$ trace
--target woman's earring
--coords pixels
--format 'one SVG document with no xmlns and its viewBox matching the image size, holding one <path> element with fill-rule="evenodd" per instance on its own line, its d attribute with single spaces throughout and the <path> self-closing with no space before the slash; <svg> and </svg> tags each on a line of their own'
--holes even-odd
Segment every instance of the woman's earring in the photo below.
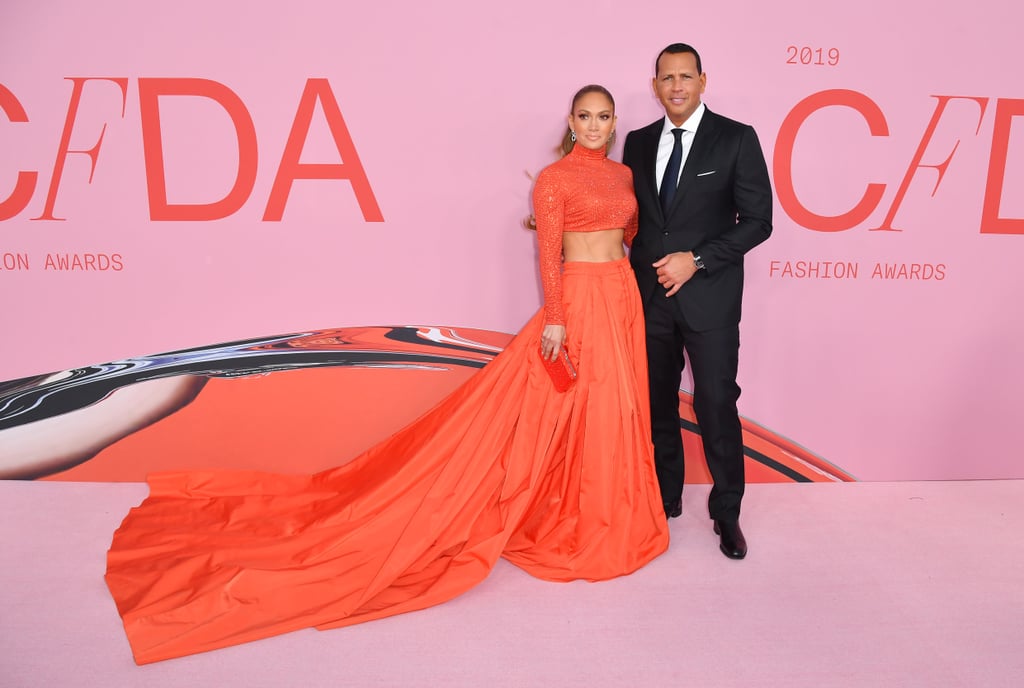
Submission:
<svg viewBox="0 0 1024 688">
<path fill-rule="evenodd" d="M 576 142 L 577 139 L 576 135 L 574 131 L 571 131 L 571 136 L 570 138 L 571 142 Z"/>
</svg>

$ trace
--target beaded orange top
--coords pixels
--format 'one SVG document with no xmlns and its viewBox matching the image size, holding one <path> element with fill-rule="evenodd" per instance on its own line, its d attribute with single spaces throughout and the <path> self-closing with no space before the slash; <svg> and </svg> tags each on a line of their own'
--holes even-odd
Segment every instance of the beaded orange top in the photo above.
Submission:
<svg viewBox="0 0 1024 688">
<path fill-rule="evenodd" d="M 539 248 L 540 275 L 544 294 L 545 323 L 550 324 L 564 324 L 561 271 L 562 257 L 562 236 L 564 232 L 588 232 L 619 228 L 625 229 L 624 242 L 630 246 L 637 232 L 637 205 L 633 189 L 632 171 L 624 165 L 607 159 L 604 149 L 592 150 L 578 144 L 566 156 L 542 170 L 537 179 L 533 193 L 533 201 Z"/>
</svg>

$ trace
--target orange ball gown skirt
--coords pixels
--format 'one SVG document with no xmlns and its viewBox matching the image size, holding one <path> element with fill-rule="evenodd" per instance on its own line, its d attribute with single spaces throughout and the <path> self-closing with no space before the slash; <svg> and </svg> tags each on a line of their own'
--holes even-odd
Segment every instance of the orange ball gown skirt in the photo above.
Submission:
<svg viewBox="0 0 1024 688">
<path fill-rule="evenodd" d="M 556 581 L 606 579 L 634 572 L 668 548 L 668 531 L 653 464 L 642 309 L 628 259 L 604 263 L 566 263 L 563 278 L 568 346 L 578 367 L 578 382 L 565 393 L 556 392 L 537 354 L 544 317 L 539 311 L 499 355 L 442 402 L 402 430 L 343 466 L 306 476 L 244 471 L 197 471 L 153 474 L 148 479 L 151 494 L 125 517 L 108 551 L 106 580 L 122 619 L 136 662 L 142 664 L 219 648 L 309 627 L 335 628 L 423 608 L 451 599 L 483 580 L 501 556 L 538 578 Z"/>
</svg>

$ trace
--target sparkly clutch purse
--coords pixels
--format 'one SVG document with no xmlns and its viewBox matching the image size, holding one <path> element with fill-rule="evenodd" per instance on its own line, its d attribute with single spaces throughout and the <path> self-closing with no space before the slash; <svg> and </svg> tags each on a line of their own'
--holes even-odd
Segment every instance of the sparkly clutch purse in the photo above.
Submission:
<svg viewBox="0 0 1024 688">
<path fill-rule="evenodd" d="M 577 376 L 577 372 L 571 361 L 566 347 L 564 345 L 554 362 L 542 356 L 541 357 L 542 362 L 555 388 L 559 392 L 566 392 L 573 384 Z"/>
</svg>

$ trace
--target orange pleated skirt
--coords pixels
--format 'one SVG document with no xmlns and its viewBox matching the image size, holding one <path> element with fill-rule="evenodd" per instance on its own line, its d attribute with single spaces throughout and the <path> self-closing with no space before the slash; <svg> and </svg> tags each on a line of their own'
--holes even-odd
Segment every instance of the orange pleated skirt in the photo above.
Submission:
<svg viewBox="0 0 1024 688">
<path fill-rule="evenodd" d="M 556 392 L 538 356 L 544 313 L 538 313 L 495 359 L 438 405 L 398 433 L 343 466 L 306 476 L 243 471 L 193 471 L 151 475 L 149 496 L 125 517 L 108 551 L 106 581 L 120 613 L 136 662 L 142 664 L 219 648 L 308 627 L 334 628 L 423 608 L 454 598 L 486 577 L 501 556 L 539 578 L 557 581 L 607 579 L 635 571 L 668 548 L 668 531 L 653 465 L 642 309 L 627 259 L 604 263 L 567 263 L 563 272 L 568 345 L 578 367 L 578 382 L 565 393 Z"/>
</svg>

